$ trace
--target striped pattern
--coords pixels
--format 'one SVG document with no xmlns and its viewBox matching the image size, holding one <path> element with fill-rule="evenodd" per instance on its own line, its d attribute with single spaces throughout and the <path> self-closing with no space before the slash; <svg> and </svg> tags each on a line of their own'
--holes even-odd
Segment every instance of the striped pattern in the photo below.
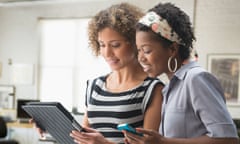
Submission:
<svg viewBox="0 0 240 144">
<path fill-rule="evenodd" d="M 144 113 L 151 100 L 151 96 L 153 88 L 158 84 L 161 83 L 160 80 L 151 78 L 146 78 L 142 84 L 134 88 L 124 92 L 118 93 L 114 93 L 107 91 L 105 87 L 106 81 L 106 77 L 104 76 L 98 78 L 93 81 L 89 82 L 87 89 L 86 98 L 86 104 L 87 108 L 88 120 L 92 128 L 96 129 L 100 132 L 107 138 L 112 141 L 118 143 L 123 143 L 123 136 L 122 132 L 116 129 L 117 125 L 124 123 L 128 123 L 134 127 L 143 127 L 143 121 Z"/>
</svg>

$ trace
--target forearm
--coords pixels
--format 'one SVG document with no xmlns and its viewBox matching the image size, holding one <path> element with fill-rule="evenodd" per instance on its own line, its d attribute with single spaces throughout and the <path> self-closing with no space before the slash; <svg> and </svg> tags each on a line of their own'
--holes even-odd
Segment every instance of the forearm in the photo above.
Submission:
<svg viewBox="0 0 240 144">
<path fill-rule="evenodd" d="M 162 138 L 162 143 L 165 144 L 194 144 L 192 143 L 197 144 L 238 144 L 238 139 L 236 138 L 211 138 L 207 136 L 201 136 L 203 137 L 193 138 L 187 138 L 189 139 L 183 138 Z"/>
<path fill-rule="evenodd" d="M 103 144 L 116 144 L 118 143 L 110 142 L 112 141 L 108 141 L 105 143 Z"/>
<path fill-rule="evenodd" d="M 82 126 L 87 127 L 91 126 L 90 125 L 88 121 L 88 119 L 87 112 L 84 113 L 86 114 L 84 114 L 82 122 Z"/>
</svg>

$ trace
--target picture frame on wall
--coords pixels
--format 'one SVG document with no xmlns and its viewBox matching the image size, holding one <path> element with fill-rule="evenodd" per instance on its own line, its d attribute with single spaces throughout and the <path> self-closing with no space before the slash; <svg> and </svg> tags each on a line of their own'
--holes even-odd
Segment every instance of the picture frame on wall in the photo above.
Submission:
<svg viewBox="0 0 240 144">
<path fill-rule="evenodd" d="M 240 101 L 240 58 L 240 54 L 208 54 L 207 59 L 207 68 L 209 72 L 216 76 L 220 83 L 223 88 L 225 97 L 227 102 L 230 103 L 239 103 Z"/>
</svg>

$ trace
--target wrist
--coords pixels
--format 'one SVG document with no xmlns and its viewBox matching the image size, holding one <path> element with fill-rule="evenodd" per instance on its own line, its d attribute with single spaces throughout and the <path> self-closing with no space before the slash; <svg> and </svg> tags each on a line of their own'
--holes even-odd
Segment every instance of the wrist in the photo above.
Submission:
<svg viewBox="0 0 240 144">
<path fill-rule="evenodd" d="M 160 142 L 162 144 L 168 144 L 168 139 L 166 137 L 162 136 L 161 135 Z"/>
<path fill-rule="evenodd" d="M 104 143 L 105 144 L 118 144 L 113 142 L 112 142 L 106 139 Z"/>
</svg>

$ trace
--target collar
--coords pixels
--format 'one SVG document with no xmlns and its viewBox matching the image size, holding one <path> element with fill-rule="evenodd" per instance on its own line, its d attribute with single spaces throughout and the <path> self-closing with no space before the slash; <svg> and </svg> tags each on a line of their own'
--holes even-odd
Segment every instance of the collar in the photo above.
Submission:
<svg viewBox="0 0 240 144">
<path fill-rule="evenodd" d="M 163 88 L 162 92 L 166 94 L 169 88 L 170 84 L 172 85 L 178 80 L 184 80 L 186 76 L 188 71 L 193 68 L 197 67 L 201 67 L 200 66 L 196 61 L 189 61 L 189 62 L 180 67 L 175 73 L 174 75 L 168 84 Z"/>
<path fill-rule="evenodd" d="M 180 80 L 183 80 L 184 79 L 186 75 L 189 70 L 196 67 L 200 67 L 200 65 L 195 61 L 189 61 L 189 62 L 180 67 L 180 69 L 175 72 L 174 77 L 176 77 Z"/>
</svg>

